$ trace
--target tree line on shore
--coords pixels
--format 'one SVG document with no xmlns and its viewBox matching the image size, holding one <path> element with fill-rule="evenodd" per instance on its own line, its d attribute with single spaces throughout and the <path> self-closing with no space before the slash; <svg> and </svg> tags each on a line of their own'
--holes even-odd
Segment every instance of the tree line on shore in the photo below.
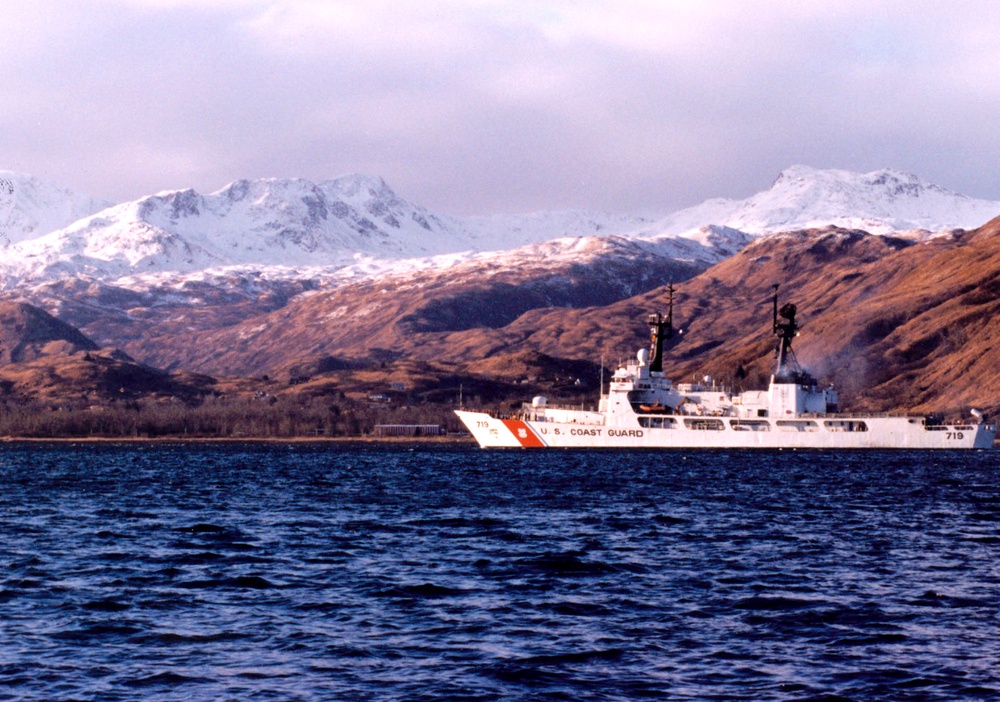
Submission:
<svg viewBox="0 0 1000 702">
<path fill-rule="evenodd" d="M 369 435 L 378 424 L 412 424 L 439 425 L 448 433 L 460 431 L 460 425 L 450 406 L 431 404 L 404 406 L 378 405 L 341 398 L 320 397 L 309 399 L 294 397 L 270 397 L 265 401 L 251 397 L 209 397 L 196 406 L 147 398 L 124 401 L 89 407 L 53 406 L 41 402 L 5 403 L 0 407 L 0 436 L 32 438 L 283 438 L 356 437 Z"/>
</svg>

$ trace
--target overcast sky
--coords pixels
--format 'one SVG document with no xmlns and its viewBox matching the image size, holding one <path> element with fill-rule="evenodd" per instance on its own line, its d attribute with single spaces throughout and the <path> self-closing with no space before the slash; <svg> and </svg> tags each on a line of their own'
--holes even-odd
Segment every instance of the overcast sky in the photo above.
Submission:
<svg viewBox="0 0 1000 702">
<path fill-rule="evenodd" d="M 741 198 L 768 187 L 783 168 L 795 164 L 866 172 L 890 166 L 972 196 L 1000 201 L 1000 2 L 959 0 L 669 1 L 639 0 L 335 0 L 310 2 L 289 0 L 0 0 L 0 167 L 49 179 L 72 189 L 118 201 L 187 186 L 208 194 L 239 178 L 296 177 L 319 180 L 356 172 L 380 175 L 404 198 L 444 213 L 467 215 L 563 208 L 662 214 L 713 197 Z"/>
</svg>

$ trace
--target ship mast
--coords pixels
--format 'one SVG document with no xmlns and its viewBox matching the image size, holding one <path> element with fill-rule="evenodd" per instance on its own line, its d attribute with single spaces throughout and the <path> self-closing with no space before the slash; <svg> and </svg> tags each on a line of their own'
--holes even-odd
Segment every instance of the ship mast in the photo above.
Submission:
<svg viewBox="0 0 1000 702">
<path fill-rule="evenodd" d="M 793 303 L 787 303 L 778 309 L 778 284 L 774 284 L 773 307 L 773 333 L 777 336 L 776 355 L 776 367 L 774 376 L 775 382 L 796 382 L 801 372 L 792 349 L 792 341 L 798 334 L 800 328 L 795 319 L 797 308 Z M 779 316 L 784 321 L 779 321 Z"/>
<path fill-rule="evenodd" d="M 672 320 L 673 316 L 674 288 L 671 282 L 668 286 L 668 312 L 665 319 L 661 313 L 653 313 L 648 316 L 647 322 L 651 330 L 651 342 L 649 368 L 650 372 L 663 372 L 663 344 L 665 339 L 672 338 L 673 334 Z"/>
</svg>

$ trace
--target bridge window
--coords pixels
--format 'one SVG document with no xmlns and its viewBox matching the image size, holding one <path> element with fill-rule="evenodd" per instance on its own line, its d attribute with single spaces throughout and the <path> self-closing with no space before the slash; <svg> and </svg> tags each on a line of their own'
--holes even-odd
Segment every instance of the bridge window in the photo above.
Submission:
<svg viewBox="0 0 1000 702">
<path fill-rule="evenodd" d="M 684 421 L 685 426 L 689 429 L 698 430 L 707 430 L 711 431 L 720 430 L 724 430 L 724 424 L 721 419 L 709 418 L 685 418 Z"/>
<path fill-rule="evenodd" d="M 734 431 L 770 431 L 771 427 L 769 422 L 765 420 L 744 419 L 744 420 L 735 419 L 729 421 Z"/>
<path fill-rule="evenodd" d="M 857 420 L 826 420 L 824 425 L 828 431 L 835 432 L 868 432 L 867 424 L 863 421 Z"/>
<path fill-rule="evenodd" d="M 644 428 L 676 428 L 676 421 L 673 417 L 655 416 L 640 416 L 638 419 L 639 425 Z"/>
<path fill-rule="evenodd" d="M 801 432 L 815 432 L 819 428 L 816 422 L 811 420 L 777 420 L 776 425 L 780 431 Z"/>
</svg>

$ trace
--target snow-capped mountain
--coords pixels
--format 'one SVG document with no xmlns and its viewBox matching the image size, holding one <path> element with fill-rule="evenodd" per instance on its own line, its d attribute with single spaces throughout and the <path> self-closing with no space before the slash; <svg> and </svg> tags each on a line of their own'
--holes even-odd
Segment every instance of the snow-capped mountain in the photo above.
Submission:
<svg viewBox="0 0 1000 702">
<path fill-rule="evenodd" d="M 301 180 L 240 180 L 208 196 L 189 190 L 166 192 L 111 207 L 60 230 L 21 244 L 10 252 L 10 259 L 21 258 L 22 266 L 11 271 L 30 278 L 78 272 L 98 277 L 114 277 L 140 272 L 184 272 L 227 265 L 343 265 L 359 254 L 383 258 L 407 258 L 441 251 L 455 235 L 451 228 L 433 215 L 398 198 L 381 179 L 353 176 L 316 184 Z"/>
<path fill-rule="evenodd" d="M 675 234 L 708 224 L 722 225 L 755 235 L 835 225 L 880 234 L 918 230 L 933 232 L 958 228 L 969 229 L 977 227 L 1000 214 L 1000 202 L 974 199 L 952 192 L 911 175 L 888 169 L 861 174 L 840 170 L 821 170 L 799 165 L 787 169 L 781 173 L 770 188 L 743 200 L 712 199 L 693 207 L 676 212 L 657 222 L 650 230 L 660 234 Z"/>
<path fill-rule="evenodd" d="M 649 222 L 640 218 L 572 212 L 462 219 L 434 214 L 401 198 L 379 177 L 352 175 L 318 183 L 295 179 L 240 180 L 209 196 L 190 190 L 172 191 L 113 206 L 66 227 L 10 247 L 0 270 L 8 285 L 21 280 L 35 281 L 80 274 L 105 279 L 148 273 L 180 274 L 233 266 L 301 268 L 340 268 L 362 260 L 380 262 L 408 260 L 464 251 L 471 253 L 523 245 L 570 235 L 590 235 L 623 227 L 634 229 Z"/>
<path fill-rule="evenodd" d="M 46 180 L 10 171 L 0 171 L 0 248 L 39 236 L 64 227 L 107 207 L 113 203 L 70 191 Z"/>
<path fill-rule="evenodd" d="M 188 276 L 209 280 L 215 271 L 236 268 L 266 270 L 271 277 L 357 278 L 393 271 L 445 266 L 492 251 L 520 260 L 533 251 L 540 257 L 580 254 L 580 237 L 623 237 L 646 243 L 662 255 L 710 264 L 738 251 L 752 235 L 834 225 L 880 233 L 974 228 L 1000 213 L 1000 202 L 970 199 L 903 173 L 887 170 L 864 174 L 795 166 L 784 171 L 769 189 L 744 200 L 714 199 L 659 219 L 571 211 L 461 218 L 435 214 L 398 196 L 381 178 L 354 174 L 317 183 L 299 179 L 241 180 L 207 196 L 188 189 L 166 192 L 94 211 L 104 204 L 32 179 L 0 176 L 0 245 L 9 240 L 0 265 L 0 287 L 83 275 L 107 281 L 128 277 L 134 284 L 141 279 Z M 67 223 L 82 212 L 90 216 Z"/>
</svg>

